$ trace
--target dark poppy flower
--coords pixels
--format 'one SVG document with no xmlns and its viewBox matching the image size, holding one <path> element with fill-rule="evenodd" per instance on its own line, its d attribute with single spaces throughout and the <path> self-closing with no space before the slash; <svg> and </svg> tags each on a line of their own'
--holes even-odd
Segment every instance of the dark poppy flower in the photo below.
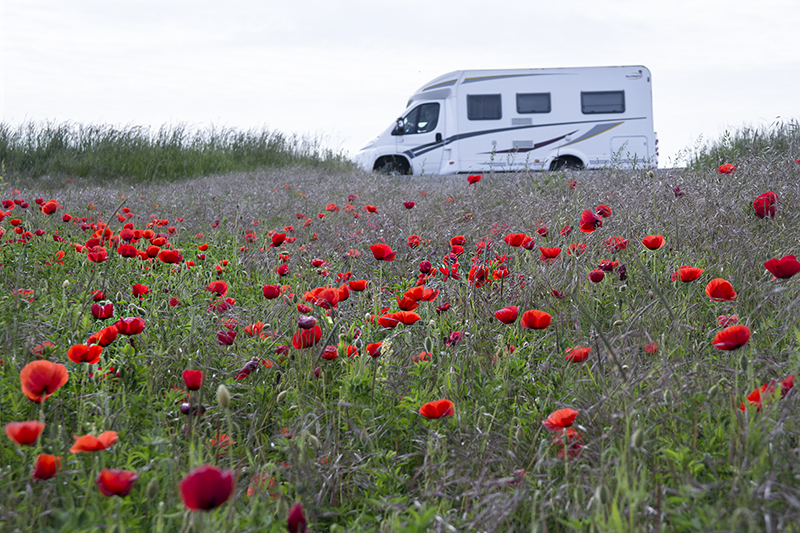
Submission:
<svg viewBox="0 0 800 533">
<path fill-rule="evenodd" d="M 781 396 L 784 397 L 792 390 L 794 385 L 795 375 L 792 374 L 781 380 Z"/>
<path fill-rule="evenodd" d="M 150 293 L 149 287 L 143 284 L 134 284 L 132 287 L 132 295 L 141 299 L 146 294 Z"/>
<path fill-rule="evenodd" d="M 724 328 L 731 325 L 738 323 L 738 316 L 734 314 L 735 315 L 722 315 L 718 316 L 717 320 L 719 326 Z"/>
<path fill-rule="evenodd" d="M 441 305 L 436 307 L 436 311 L 438 315 L 450 309 L 450 302 L 446 302 Z"/>
<path fill-rule="evenodd" d="M 570 255 L 579 256 L 583 254 L 587 249 L 587 245 L 582 243 L 572 243 L 567 249 L 567 254 Z"/>
<path fill-rule="evenodd" d="M 68 373 L 65 366 L 44 360 L 38 360 L 27 364 L 20 372 L 21 390 L 31 402 L 41 403 L 48 398 L 68 381 Z"/>
<path fill-rule="evenodd" d="M 370 246 L 370 250 L 371 250 L 375 259 L 390 262 L 394 260 L 396 255 L 396 251 L 393 251 L 388 245 L 380 243 L 382 244 L 374 244 Z"/>
<path fill-rule="evenodd" d="M 444 341 L 446 346 L 454 346 L 458 344 L 464 337 L 464 333 L 460 331 L 454 331 L 449 334 Z"/>
<path fill-rule="evenodd" d="M 83 363 L 94 364 L 98 364 L 100 360 L 100 356 L 103 350 L 103 346 L 96 344 L 89 346 L 81 344 L 76 344 L 69 348 L 68 353 L 68 358 L 73 362 L 78 364 Z"/>
<path fill-rule="evenodd" d="M 548 262 L 552 263 L 561 253 L 561 248 L 557 247 L 552 247 L 548 248 L 542 247 L 538 247 L 541 253 L 540 260 L 543 262 Z"/>
<path fill-rule="evenodd" d="M 714 301 L 732 301 L 737 297 L 737 293 L 734 290 L 730 282 L 721 278 L 715 278 L 710 281 L 705 288 L 705 292 L 710 299 Z"/>
<path fill-rule="evenodd" d="M 561 431 L 572 426 L 578 414 L 578 411 L 570 408 L 565 408 L 554 411 L 541 423 L 549 430 L 555 432 Z"/>
<path fill-rule="evenodd" d="M 426 403 L 421 406 L 419 410 L 420 414 L 429 420 L 452 416 L 455 414 L 454 406 L 453 402 L 447 399 L 441 399 L 436 401 Z"/>
<path fill-rule="evenodd" d="M 749 328 L 744 325 L 737 324 L 729 327 L 718 332 L 715 336 L 712 342 L 713 346 L 720 350 L 728 351 L 737 349 L 745 345 L 749 340 L 751 333 Z"/>
<path fill-rule="evenodd" d="M 317 323 L 317 319 L 315 317 L 306 315 L 300 315 L 297 320 L 298 326 L 302 329 L 310 329 L 314 327 Z"/>
<path fill-rule="evenodd" d="M 579 228 L 581 232 L 588 233 L 594 232 L 597 228 L 602 227 L 603 221 L 601 217 L 594 213 L 590 210 L 583 210 L 580 221 L 580 226 Z"/>
<path fill-rule="evenodd" d="M 25 422 L 12 422 L 5 425 L 5 433 L 12 441 L 21 446 L 31 445 L 35 443 L 46 425 L 37 421 L 27 421 Z"/>
<path fill-rule="evenodd" d="M 594 283 L 599 283 L 604 279 L 605 275 L 604 271 L 600 269 L 594 269 L 588 273 L 588 279 Z"/>
<path fill-rule="evenodd" d="M 571 233 L 573 228 L 569 225 L 565 225 L 558 233 L 562 236 L 569 236 Z"/>
<path fill-rule="evenodd" d="M 113 303 L 101 304 L 94 303 L 96 304 L 92 304 L 91 309 L 92 316 L 96 319 L 101 320 L 107 319 L 113 316 L 114 310 Z"/>
<path fill-rule="evenodd" d="M 704 269 L 702 269 L 688 265 L 682 265 L 676 272 L 672 274 L 672 281 L 680 281 L 684 283 L 694 281 L 700 277 L 704 271 Z"/>
<path fill-rule="evenodd" d="M 229 346 L 233 344 L 237 335 L 237 332 L 232 330 L 223 330 L 217 332 L 218 344 L 225 346 Z"/>
<path fill-rule="evenodd" d="M 138 251 L 134 245 L 128 244 L 122 244 L 117 249 L 117 253 L 121 256 L 127 258 L 136 258 L 138 255 Z"/>
<path fill-rule="evenodd" d="M 74 436 L 75 442 L 70 449 L 70 453 L 86 453 L 105 450 L 118 441 L 118 433 L 114 431 L 106 431 L 99 435 L 98 437 L 88 434 L 81 437 Z"/>
<path fill-rule="evenodd" d="M 203 379 L 203 371 L 187 369 L 182 374 L 183 379 L 186 386 L 188 390 L 193 391 L 199 390 L 201 388 Z"/>
<path fill-rule="evenodd" d="M 551 291 L 551 295 L 556 298 L 558 299 L 562 299 L 565 298 L 565 294 L 558 290 L 554 289 Z"/>
<path fill-rule="evenodd" d="M 274 284 L 276 285 L 263 285 L 262 290 L 263 296 L 268 299 L 274 299 L 279 297 L 281 292 L 279 291 L 281 290 L 280 285 Z"/>
<path fill-rule="evenodd" d="M 411 209 L 415 206 L 415 202 L 411 201 L 404 201 L 403 204 L 405 208 L 410 210 Z"/>
<path fill-rule="evenodd" d="M 764 267 L 773 275 L 773 281 L 777 279 L 789 279 L 800 271 L 800 262 L 796 259 L 795 255 L 787 255 L 779 259 L 775 258 L 769 260 L 764 263 Z"/>
<path fill-rule="evenodd" d="M 468 181 L 468 187 L 472 185 L 473 184 L 480 182 L 482 178 L 482 174 L 477 174 L 479 175 L 470 175 L 467 177 Z"/>
<path fill-rule="evenodd" d="M 733 165 L 733 164 L 728 163 L 720 166 L 717 170 L 719 174 L 731 174 L 737 169 L 737 165 Z"/>
<path fill-rule="evenodd" d="M 285 264 L 280 264 L 276 269 L 276 273 L 281 277 L 288 275 L 289 271 L 289 266 Z"/>
<path fill-rule="evenodd" d="M 432 265 L 430 261 L 424 260 L 418 264 L 419 269 L 422 274 L 429 274 L 432 270 Z"/>
<path fill-rule="evenodd" d="M 327 345 L 323 350 L 320 356 L 322 359 L 329 360 L 333 360 L 338 359 L 338 347 L 335 345 Z"/>
<path fill-rule="evenodd" d="M 289 533 L 304 533 L 308 530 L 305 516 L 304 516 L 302 503 L 298 502 L 291 507 L 287 520 L 287 528 Z"/>
<path fill-rule="evenodd" d="M 771 192 L 764 193 L 758 196 L 753 202 L 753 205 L 757 218 L 774 218 L 776 211 L 775 205 L 778 199 L 776 193 L 769 191 Z"/>
<path fill-rule="evenodd" d="M 206 288 L 208 291 L 219 295 L 220 296 L 225 296 L 227 292 L 228 288 L 227 282 L 220 280 L 210 282 Z"/>
<path fill-rule="evenodd" d="M 489 277 L 489 269 L 484 266 L 476 265 L 471 267 L 468 275 L 468 279 L 469 283 L 473 285 L 477 288 L 479 288 L 490 282 Z"/>
<path fill-rule="evenodd" d="M 547 237 L 549 230 L 547 226 L 541 226 L 537 228 L 537 232 L 540 236 L 545 237 Z"/>
<path fill-rule="evenodd" d="M 665 242 L 663 235 L 648 235 L 642 239 L 642 242 L 645 247 L 651 250 L 655 250 L 660 248 L 664 246 Z"/>
<path fill-rule="evenodd" d="M 607 239 L 603 243 L 607 250 L 613 253 L 624 250 L 626 249 L 629 243 L 629 239 L 624 239 L 620 236 L 615 237 Z"/>
<path fill-rule="evenodd" d="M 608 217 L 612 216 L 612 210 L 609 205 L 603 204 L 599 204 L 596 208 L 595 212 L 604 218 L 608 218 Z"/>
<path fill-rule="evenodd" d="M 676 186 L 673 189 L 674 196 L 677 198 L 682 197 L 685 193 L 681 188 Z"/>
<path fill-rule="evenodd" d="M 499 321 L 505 324 L 510 324 L 516 321 L 518 314 L 518 306 L 507 306 L 495 312 L 494 315 Z"/>
<path fill-rule="evenodd" d="M 525 241 L 527 237 L 525 233 L 520 233 L 516 234 L 509 234 L 504 237 L 504 241 L 510 246 L 515 247 L 520 247 Z"/>
<path fill-rule="evenodd" d="M 579 345 L 565 350 L 566 355 L 565 357 L 566 361 L 575 363 L 579 363 L 584 361 L 588 358 L 591 348 L 589 347 Z"/>
<path fill-rule="evenodd" d="M 293 335 L 292 341 L 293 347 L 300 350 L 309 348 L 314 346 L 321 341 L 322 331 L 318 324 L 309 329 L 302 329 L 298 331 Z"/>
<path fill-rule="evenodd" d="M 37 458 L 33 473 L 32 478 L 37 481 L 50 479 L 56 476 L 58 471 L 61 470 L 61 457 L 57 457 L 49 454 L 40 454 Z"/>
<path fill-rule="evenodd" d="M 546 329 L 550 326 L 552 318 L 550 314 L 539 310 L 528 310 L 523 313 L 520 324 L 524 328 L 541 330 L 542 329 Z"/>
<path fill-rule="evenodd" d="M 120 334 L 129 335 L 136 335 L 142 332 L 147 323 L 141 317 L 127 317 L 117 321 L 114 325 L 116 327 Z"/>
<path fill-rule="evenodd" d="M 159 260 L 164 263 L 171 264 L 175 264 L 179 263 L 183 261 L 183 256 L 176 250 L 168 249 L 162 249 L 158 255 Z"/>
<path fill-rule="evenodd" d="M 116 496 L 121 497 L 125 497 L 129 494 L 139 477 L 135 471 L 131 471 L 118 469 L 102 469 L 96 480 L 96 485 L 102 494 L 107 497 Z"/>
<path fill-rule="evenodd" d="M 419 235 L 413 234 L 408 237 L 407 241 L 407 245 L 412 249 L 418 247 L 421 243 L 421 239 Z"/>
<path fill-rule="evenodd" d="M 223 470 L 211 465 L 204 465 L 191 470 L 180 483 L 180 493 L 185 506 L 193 511 L 205 511 L 213 509 L 225 503 L 231 495 L 234 487 L 232 470 Z"/>
<path fill-rule="evenodd" d="M 169 305 L 172 307 L 176 307 L 181 305 L 179 300 L 175 297 L 172 297 L 169 301 Z"/>
<path fill-rule="evenodd" d="M 618 267 L 618 261 L 604 260 L 599 264 L 597 268 L 602 271 L 607 273 L 612 271 Z"/>
</svg>

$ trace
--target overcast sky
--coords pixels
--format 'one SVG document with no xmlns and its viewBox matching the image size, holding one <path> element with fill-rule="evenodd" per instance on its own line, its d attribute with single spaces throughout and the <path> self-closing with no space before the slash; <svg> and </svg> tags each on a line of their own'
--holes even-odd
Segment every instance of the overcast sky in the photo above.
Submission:
<svg viewBox="0 0 800 533">
<path fill-rule="evenodd" d="M 0 31 L 2 37 L 0 103 L 5 123 L 48 120 L 129 125 L 185 124 L 191 128 L 222 127 L 267 129 L 316 136 L 327 146 L 353 154 L 400 115 L 410 95 L 424 83 L 446 72 L 462 69 L 645 65 L 653 75 L 654 120 L 661 147 L 660 166 L 671 166 L 678 151 L 694 144 L 698 137 L 715 138 L 727 128 L 770 124 L 777 118 L 800 119 L 800 2 L 796 0 L 673 0 L 665 3 L 622 0 L 521 1 L 483 0 L 383 2 L 379 0 L 297 1 L 242 0 L 1 0 Z"/>
</svg>

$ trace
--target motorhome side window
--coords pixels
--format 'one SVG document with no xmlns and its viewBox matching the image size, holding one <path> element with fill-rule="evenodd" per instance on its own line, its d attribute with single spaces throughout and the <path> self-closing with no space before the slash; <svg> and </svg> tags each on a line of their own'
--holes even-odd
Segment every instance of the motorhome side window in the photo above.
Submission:
<svg viewBox="0 0 800 533">
<path fill-rule="evenodd" d="M 438 123 L 440 103 L 426 103 L 415 108 L 403 118 L 403 134 L 417 134 L 426 133 L 434 131 Z"/>
<path fill-rule="evenodd" d="M 501 94 L 487 94 L 483 95 L 467 95 L 467 116 L 469 120 L 497 120 L 502 118 L 501 99 Z"/>
<path fill-rule="evenodd" d="M 581 92 L 581 106 L 583 114 L 625 113 L 625 102 L 624 91 L 599 91 L 597 92 Z"/>
<path fill-rule="evenodd" d="M 551 102 L 550 93 L 516 93 L 516 101 L 517 113 L 521 114 L 536 113 L 550 113 L 551 109 Z"/>
</svg>

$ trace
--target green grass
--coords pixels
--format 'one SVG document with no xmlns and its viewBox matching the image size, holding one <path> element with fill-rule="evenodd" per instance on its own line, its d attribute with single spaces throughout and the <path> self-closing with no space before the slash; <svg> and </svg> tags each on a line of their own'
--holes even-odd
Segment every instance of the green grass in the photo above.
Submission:
<svg viewBox="0 0 800 533">
<path fill-rule="evenodd" d="M 131 185 L 123 180 L 84 178 L 33 181 L 12 175 L 1 199 L 27 199 L 29 209 L 17 205 L 0 224 L 5 231 L 0 248 L 0 423 L 42 419 L 48 424 L 35 447 L 22 447 L 0 438 L 0 529 L 8 531 L 166 531 L 285 531 L 289 507 L 301 500 L 313 531 L 797 531 L 800 520 L 798 390 L 743 413 L 738 407 L 755 387 L 800 371 L 799 277 L 773 282 L 762 263 L 800 250 L 800 167 L 791 156 L 739 159 L 737 173 L 722 176 L 712 169 L 490 175 L 468 188 L 466 177 L 384 177 L 322 166 L 291 166 L 197 178 L 174 185 L 158 179 Z M 118 235 L 126 207 L 136 228 L 168 219 L 158 228 L 194 267 L 123 258 L 109 245 L 107 262 L 93 263 L 71 245 L 87 243 L 94 230 L 86 225 L 103 221 Z M 67 358 L 67 350 L 111 322 L 91 318 L 91 294 L 103 289 L 119 317 L 142 316 L 147 326 L 132 341 L 122 335 L 102 353 L 101 367 L 114 366 L 120 377 L 100 379 Z M 440 267 L 455 235 L 466 237 L 459 279 L 435 277 L 426 286 L 441 291 L 433 303 L 420 302 L 418 323 L 386 331 L 367 319 L 383 307 L 397 310 L 397 296 L 416 283 L 422 259 Z M 320 346 L 279 357 L 275 347 L 291 343 L 305 291 L 330 283 L 345 271 L 371 284 L 365 293 L 352 292 L 330 317 L 318 306 L 312 312 L 323 330 Z M 177 486 L 191 469 L 204 463 L 234 470 L 236 489 L 227 504 L 203 515 L 186 511 Z M 70 380 L 40 407 L 20 392 L 19 372 L 45 340 L 56 346 L 44 356 L 69 368 Z M 542 422 L 556 408 L 578 409 L 575 425 L 584 443 L 578 454 L 565 460 Z M 719 315 L 735 314 L 753 333 L 746 346 L 728 353 L 712 347 Z M 100 468 L 134 469 L 140 478 L 127 498 L 105 498 L 93 484 Z M 549 312 L 553 323 L 543 331 L 499 323 L 492 312 L 509 305 Z M 486 262 L 506 254 L 510 276 L 479 288 L 467 282 L 471 259 Z M 183 369 L 204 370 L 204 385 L 191 401 L 208 409 L 201 418 L 181 415 Z M 115 430 L 121 439 L 106 451 L 71 454 L 72 436 Z M 37 453 L 61 455 L 63 470 L 52 480 L 33 482 L 30 472 Z M 614 210 L 594 234 L 577 231 L 581 212 L 603 203 Z M 236 304 L 224 312 L 210 310 L 209 281 L 224 279 Z M 729 279 L 739 296 L 732 302 L 710 302 L 703 289 L 715 277 Z M 455 416 L 429 421 L 419 415 L 420 405 L 442 397 L 454 402 Z M 756 219 L 752 199 L 769 190 L 779 197 L 775 219 Z M 626 266 L 628 278 L 609 272 L 601 283 L 590 283 L 586 274 L 606 259 Z M 328 361 L 319 358 L 323 344 L 357 345 L 362 355 Z M 679 266 L 691 264 L 706 270 L 697 282 L 679 283 L 669 277 Z M 522 232 L 536 237 L 535 249 L 511 248 L 502 241 L 505 234 Z M 398 252 L 394 262 L 375 262 L 368 246 L 382 241 Z M 220 346 L 216 338 L 226 319 L 237 319 L 237 336 L 232 346 Z M 593 348 L 585 364 L 566 363 L 565 349 L 580 344 Z M 296 241 L 272 248 L 270 234 L 292 225 Z M 291 287 L 281 299 L 265 300 L 261 286 L 279 283 Z M 38 197 L 57 199 L 62 208 L 49 217 L 35 208 Z M 540 262 L 538 246 L 561 246 L 562 255 L 552 264 Z M 602 242 L 618 235 L 631 240 L 628 249 L 612 254 Z M 642 247 L 642 237 L 662 233 L 667 245 L 653 252 Z M 26 231 L 44 230 L 21 245 L 10 221 L 17 217 Z M 240 381 L 235 377 L 249 360 L 272 360 Z M 244 327 L 259 321 L 276 336 L 250 337 Z M 388 347 L 378 360 L 365 355 L 365 344 L 380 341 Z M 224 384 L 233 396 L 228 409 L 216 404 L 217 387 Z M 274 486 L 246 492 L 261 473 L 275 479 Z M 130 293 L 133 283 L 146 283 L 153 292 L 140 300 Z M 210 441 L 223 432 L 235 442 L 221 452 Z M 465 332 L 463 340 L 449 347 L 444 340 L 454 331 Z M 287 277 L 276 274 L 283 253 L 289 255 Z M 587 244 L 583 255 L 565 254 L 572 243 Z M 431 362 L 411 362 L 423 350 L 434 353 Z M 476 255 L 476 243 L 491 238 L 491 249 Z M 411 233 L 424 242 L 413 250 L 405 244 Z M 32 303 L 15 290 L 35 290 Z M 558 235 L 566 224 L 576 227 L 570 236 Z M 435 312 L 446 301 L 452 305 L 446 313 Z M 656 353 L 644 350 L 654 340 Z"/>
<path fill-rule="evenodd" d="M 341 169 L 351 167 L 344 156 L 322 146 L 318 139 L 284 135 L 279 132 L 217 128 L 193 130 L 184 125 L 164 126 L 156 130 L 138 126 L 85 125 L 72 123 L 29 122 L 15 127 L 5 123 L 0 124 L 0 156 L 9 174 L 35 178 L 48 175 L 90 176 L 97 179 L 124 178 L 134 182 L 155 181 L 169 181 L 206 175 L 303 164 L 330 169 Z"/>
</svg>

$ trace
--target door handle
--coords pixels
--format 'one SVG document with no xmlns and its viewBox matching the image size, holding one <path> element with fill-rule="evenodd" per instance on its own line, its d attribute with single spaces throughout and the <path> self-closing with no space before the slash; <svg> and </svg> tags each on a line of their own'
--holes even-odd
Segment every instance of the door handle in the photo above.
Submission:
<svg viewBox="0 0 800 533">
<path fill-rule="evenodd" d="M 435 138 L 437 143 L 440 142 L 442 142 L 442 134 L 437 132 Z"/>
</svg>

